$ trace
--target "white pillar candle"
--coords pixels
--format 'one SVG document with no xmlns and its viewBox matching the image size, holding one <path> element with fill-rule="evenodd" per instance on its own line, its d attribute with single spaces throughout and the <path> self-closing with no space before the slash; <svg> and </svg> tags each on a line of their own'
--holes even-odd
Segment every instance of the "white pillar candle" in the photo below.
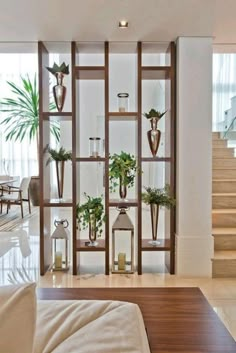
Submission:
<svg viewBox="0 0 236 353">
<path fill-rule="evenodd" d="M 119 253 L 118 256 L 118 270 L 125 271 L 126 267 L 126 254 L 124 253 Z"/>
<path fill-rule="evenodd" d="M 55 268 L 62 268 L 62 252 L 56 252 L 55 255 Z"/>
</svg>

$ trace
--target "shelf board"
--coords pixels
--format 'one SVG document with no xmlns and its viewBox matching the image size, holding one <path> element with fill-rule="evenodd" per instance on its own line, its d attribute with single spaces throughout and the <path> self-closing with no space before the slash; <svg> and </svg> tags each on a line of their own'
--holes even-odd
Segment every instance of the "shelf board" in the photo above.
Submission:
<svg viewBox="0 0 236 353">
<path fill-rule="evenodd" d="M 151 161 L 156 162 L 158 161 L 163 162 L 161 161 L 166 162 L 171 162 L 171 157 L 144 157 L 140 159 L 142 160 L 140 161 L 145 162 L 149 162 Z"/>
<path fill-rule="evenodd" d="M 72 207 L 73 205 L 72 200 L 70 199 L 61 200 L 59 199 L 45 199 L 43 205 L 45 207 Z"/>
<path fill-rule="evenodd" d="M 109 204 L 110 207 L 120 207 L 118 208 L 127 207 L 137 207 L 138 205 L 138 201 L 135 199 L 127 199 L 127 201 L 122 201 L 119 199 L 110 199 Z"/>
<path fill-rule="evenodd" d="M 134 121 L 138 119 L 138 113 L 136 112 L 110 112 L 108 113 L 109 117 L 109 120 L 114 121 Z"/>
<path fill-rule="evenodd" d="M 149 244 L 149 241 L 152 240 L 151 238 L 149 239 L 142 239 L 142 251 L 170 251 L 170 239 L 157 239 L 162 243 L 159 245 L 155 246 L 151 244 Z"/>
<path fill-rule="evenodd" d="M 68 121 L 72 120 L 72 113 L 70 112 L 44 112 L 43 115 L 43 120 L 51 120 L 52 118 L 54 121 L 56 117 L 56 120 L 70 120 Z"/>
<path fill-rule="evenodd" d="M 76 66 L 75 69 L 76 73 L 76 77 L 77 79 L 88 80 L 101 80 L 105 79 L 105 66 Z"/>
<path fill-rule="evenodd" d="M 78 162 L 105 162 L 106 159 L 103 157 L 96 157 L 98 158 L 92 157 L 77 157 L 76 160 Z"/>
<path fill-rule="evenodd" d="M 98 246 L 94 247 L 87 246 L 86 247 L 85 242 L 89 241 L 89 239 L 77 239 L 76 242 L 76 251 L 81 251 L 85 252 L 89 251 L 96 252 L 100 252 L 105 251 L 105 240 L 103 239 L 99 239 L 96 241 L 100 244 Z"/>
<path fill-rule="evenodd" d="M 142 66 L 142 79 L 147 80 L 161 80 L 170 79 L 170 77 L 171 67 L 167 66 Z"/>
</svg>

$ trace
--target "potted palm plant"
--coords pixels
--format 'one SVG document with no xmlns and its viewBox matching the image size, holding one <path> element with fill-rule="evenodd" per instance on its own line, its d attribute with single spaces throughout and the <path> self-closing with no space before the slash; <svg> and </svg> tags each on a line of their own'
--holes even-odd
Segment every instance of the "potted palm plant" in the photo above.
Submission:
<svg viewBox="0 0 236 353">
<path fill-rule="evenodd" d="M 168 184 L 167 183 L 163 189 L 162 189 L 147 187 L 143 188 L 147 191 L 144 193 L 142 193 L 142 199 L 145 204 L 150 205 L 151 218 L 152 232 L 152 239 L 149 243 L 155 246 L 159 245 L 160 243 L 157 239 L 158 218 L 159 214 L 159 210 L 160 206 L 165 207 L 169 209 L 175 205 L 175 200 L 170 194 L 170 188 Z"/>
<path fill-rule="evenodd" d="M 119 194 L 121 199 L 125 199 L 127 194 L 127 188 L 133 187 L 136 174 L 138 168 L 136 160 L 134 156 L 128 153 L 121 151 L 121 154 L 114 154 L 110 156 L 109 173 L 110 187 L 110 191 L 112 192 L 116 191 L 117 186 L 119 185 Z M 118 184 L 117 180 L 119 180 L 119 184 Z"/>
<path fill-rule="evenodd" d="M 77 220 L 80 225 L 80 229 L 86 230 L 85 229 L 89 228 L 89 236 L 90 242 L 89 246 L 97 246 L 99 242 L 96 242 L 97 237 L 100 237 L 102 233 L 102 225 L 105 220 L 104 207 L 102 201 L 102 197 L 92 197 L 84 193 L 85 199 L 86 197 L 86 202 L 82 204 L 77 204 L 76 210 L 76 214 Z"/>
<path fill-rule="evenodd" d="M 46 67 L 48 71 L 56 77 L 57 83 L 53 88 L 53 93 L 56 105 L 59 112 L 61 112 L 63 108 L 65 100 L 66 94 L 66 88 L 63 84 L 63 80 L 64 76 L 69 74 L 69 65 L 67 65 L 63 62 L 59 67 L 55 62 L 53 66 L 54 67 Z"/>
<path fill-rule="evenodd" d="M 48 145 L 46 148 L 46 152 L 48 152 L 50 156 L 47 161 L 46 164 L 47 165 L 53 161 L 57 162 L 56 163 L 57 184 L 58 188 L 58 195 L 61 200 L 63 198 L 64 178 L 64 166 L 66 161 L 72 160 L 72 153 L 71 151 L 67 151 L 62 147 L 61 147 L 57 150 L 49 147 Z"/>
<path fill-rule="evenodd" d="M 26 77 L 21 76 L 21 83 L 19 86 L 13 82 L 7 81 L 12 93 L 12 97 L 2 99 L 0 103 L 0 112 L 7 114 L 1 123 L 6 126 L 5 133 L 6 131 L 6 141 L 22 141 L 28 135 L 30 142 L 36 141 L 37 155 L 38 165 L 39 163 L 39 96 L 37 80 L 35 73 L 33 81 L 27 74 Z M 30 191 L 31 199 L 34 206 L 39 205 L 39 177 L 37 176 L 31 178 Z M 60 135 L 60 128 L 58 122 L 52 120 L 49 129 L 58 142 L 59 141 Z M 55 110 L 55 104 L 50 102 L 49 110 Z"/>
<path fill-rule="evenodd" d="M 167 111 L 161 113 L 161 112 L 152 108 L 148 113 L 144 113 L 143 115 L 148 119 L 150 120 L 151 124 L 151 130 L 148 131 L 147 134 L 149 145 L 153 157 L 155 157 L 159 147 L 161 136 L 161 132 L 158 128 L 157 130 L 157 124 L 161 118 L 165 115 Z"/>
</svg>

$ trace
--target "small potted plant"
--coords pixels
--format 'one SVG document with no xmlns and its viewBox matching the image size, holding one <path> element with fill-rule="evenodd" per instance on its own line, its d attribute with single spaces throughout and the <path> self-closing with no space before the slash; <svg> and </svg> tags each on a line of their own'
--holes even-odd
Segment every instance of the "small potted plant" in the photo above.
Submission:
<svg viewBox="0 0 236 353">
<path fill-rule="evenodd" d="M 152 234 L 152 239 L 149 243 L 156 246 L 160 244 L 160 243 L 157 239 L 157 231 L 158 223 L 159 207 L 161 206 L 165 207 L 169 209 L 175 205 L 175 200 L 170 194 L 170 188 L 168 184 L 166 184 L 166 186 L 162 189 L 147 187 L 143 188 L 147 191 L 144 193 L 142 193 L 142 199 L 145 204 L 150 205 L 151 216 Z"/>
<path fill-rule="evenodd" d="M 64 177 L 64 165 L 66 161 L 72 160 L 72 153 L 71 151 L 67 151 L 62 147 L 61 147 L 57 150 L 52 148 L 48 145 L 45 150 L 45 152 L 48 152 L 50 156 L 47 161 L 46 164 L 47 165 L 53 161 L 57 162 L 56 163 L 57 184 L 58 188 L 58 194 L 60 199 L 64 198 L 63 197 Z"/>
<path fill-rule="evenodd" d="M 90 242 L 89 246 L 97 246 L 99 242 L 96 242 L 97 237 L 100 237 L 102 233 L 102 225 L 105 220 L 104 207 L 102 201 L 102 197 L 92 197 L 84 193 L 85 199 L 86 197 L 86 202 L 82 204 L 77 204 L 76 211 L 76 216 L 81 229 L 85 230 L 85 229 L 89 228 L 89 236 Z"/>
<path fill-rule="evenodd" d="M 160 119 L 165 115 L 167 111 L 161 112 L 152 108 L 148 113 L 144 113 L 143 115 L 148 119 L 150 120 L 151 124 L 151 130 L 150 130 L 147 132 L 148 140 L 151 152 L 153 156 L 154 157 L 155 157 L 159 147 L 161 136 L 161 132 L 158 128 L 157 130 L 157 124 Z"/>
<path fill-rule="evenodd" d="M 119 192 L 121 199 L 125 199 L 127 194 L 127 188 L 133 187 L 136 174 L 138 170 L 137 164 L 136 160 L 134 156 L 128 153 L 121 151 L 121 154 L 116 154 L 110 155 L 109 173 L 110 187 L 110 191 L 113 192 L 115 191 L 117 186 L 119 185 Z M 118 185 L 117 180 L 120 180 Z"/>
<path fill-rule="evenodd" d="M 67 65 L 63 62 L 62 64 L 58 66 L 55 62 L 53 66 L 54 67 L 46 67 L 49 72 L 55 76 L 57 81 L 57 85 L 53 86 L 53 93 L 56 105 L 59 112 L 61 112 L 63 108 L 65 100 L 66 94 L 66 88 L 67 87 L 63 86 L 63 81 L 64 75 L 68 75 L 69 73 L 69 65 Z"/>
</svg>

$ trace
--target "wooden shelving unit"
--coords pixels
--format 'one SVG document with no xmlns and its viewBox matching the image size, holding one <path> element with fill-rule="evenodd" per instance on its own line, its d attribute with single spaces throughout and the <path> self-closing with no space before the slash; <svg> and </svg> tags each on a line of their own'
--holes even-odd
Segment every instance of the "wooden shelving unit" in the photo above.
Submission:
<svg viewBox="0 0 236 353">
<path fill-rule="evenodd" d="M 170 65 L 166 66 L 142 65 L 143 49 L 143 43 L 138 41 L 136 55 L 137 62 L 136 77 L 136 106 L 133 111 L 125 112 L 111 111 L 110 100 L 110 84 L 109 80 L 110 70 L 110 56 L 112 52 L 109 42 L 103 42 L 103 65 L 80 65 L 78 58 L 81 47 L 84 52 L 85 44 L 72 42 L 70 47 L 71 93 L 71 111 L 60 112 L 48 112 L 48 106 L 49 88 L 48 73 L 44 68 L 49 65 L 49 54 L 44 43 L 39 42 L 38 46 L 39 58 L 39 88 L 40 100 L 39 104 L 40 120 L 40 170 L 41 190 L 40 213 L 40 248 L 41 274 L 43 275 L 50 265 L 49 242 L 48 238 L 50 226 L 45 219 L 45 210 L 50 210 L 51 207 L 64 207 L 71 208 L 72 220 L 72 273 L 77 275 L 80 264 L 80 253 L 93 252 L 104 252 L 105 268 L 105 275 L 110 273 L 110 211 L 117 207 L 128 207 L 135 211 L 135 228 L 137 268 L 138 274 L 142 274 L 142 258 L 143 252 L 165 252 L 165 264 L 171 274 L 175 272 L 174 266 L 175 240 L 175 209 L 171 210 L 169 220 L 170 227 L 169 232 L 165 233 L 165 239 L 160 239 L 161 245 L 153 246 L 147 242 L 151 239 L 146 239 L 142 223 L 142 205 L 141 194 L 143 186 L 143 173 L 138 174 L 136 180 L 136 193 L 133 199 L 128 197 L 127 202 L 122 202 L 118 199 L 113 199 L 109 192 L 109 154 L 111 153 L 110 142 L 111 127 L 120 122 L 126 128 L 126 121 L 134 126 L 136 137 L 136 154 L 138 166 L 141 170 L 145 163 L 168 165 L 170 186 L 172 195 L 175 196 L 175 74 L 175 44 L 171 42 L 167 51 L 170 58 Z M 52 120 L 71 123 L 72 169 L 71 183 L 72 187 L 71 199 L 60 202 L 45 195 L 45 163 L 43 153 L 46 144 L 44 124 Z M 142 127 L 143 115 L 142 101 L 143 97 L 143 82 L 147 80 L 164 80 L 169 83 L 165 91 L 169 102 L 166 106 L 170 112 L 170 151 L 167 155 L 154 157 L 143 155 Z M 96 248 L 85 245 L 86 239 L 81 239 L 77 228 L 76 215 L 76 206 L 80 199 L 81 192 L 79 182 L 82 165 L 96 166 L 96 162 L 104 166 L 103 187 L 104 202 L 106 217 L 103 237 L 98 239 L 99 244 Z M 78 133 L 82 119 L 87 119 L 80 112 L 80 103 L 78 98 L 82 89 L 79 82 L 86 82 L 90 83 L 94 80 L 103 82 L 104 130 L 104 154 L 99 158 L 90 157 L 84 153 L 80 154 L 80 139 Z"/>
</svg>

